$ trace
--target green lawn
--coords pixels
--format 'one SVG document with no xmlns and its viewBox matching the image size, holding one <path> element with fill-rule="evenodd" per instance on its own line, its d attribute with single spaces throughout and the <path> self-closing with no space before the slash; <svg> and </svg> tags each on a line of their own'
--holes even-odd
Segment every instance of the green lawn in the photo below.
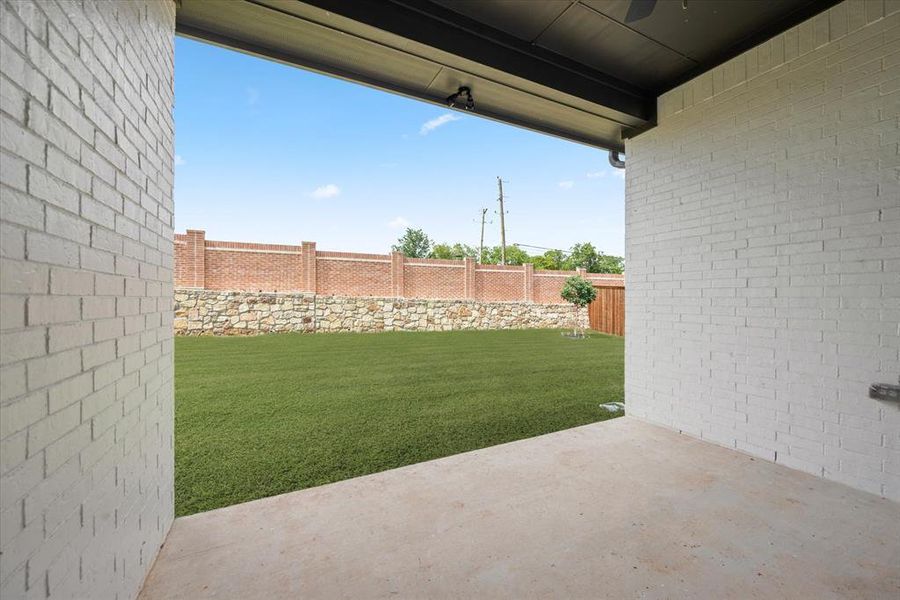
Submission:
<svg viewBox="0 0 900 600">
<path fill-rule="evenodd" d="M 597 405 L 623 399 L 623 339 L 594 333 L 586 340 L 570 340 L 554 330 L 421 333 L 333 334 L 314 335 L 287 334 L 252 337 L 176 338 L 176 467 L 175 496 L 177 516 L 189 514 L 603 420 L 612 416 Z"/>
</svg>

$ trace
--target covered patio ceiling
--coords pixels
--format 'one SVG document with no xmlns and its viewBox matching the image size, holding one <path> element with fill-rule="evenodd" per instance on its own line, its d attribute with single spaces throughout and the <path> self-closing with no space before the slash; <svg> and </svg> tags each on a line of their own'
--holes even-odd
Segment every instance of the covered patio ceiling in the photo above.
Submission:
<svg viewBox="0 0 900 600">
<path fill-rule="evenodd" d="M 896 598 L 900 592 L 900 514 L 897 503 L 626 417 L 177 519 L 138 600 L 217 598 L 815 598 Z"/>
<path fill-rule="evenodd" d="M 476 114 L 593 146 L 618 151 L 624 150 L 624 139 L 653 126 L 656 118 L 656 98 L 663 92 L 835 4 L 837 0 L 756 0 L 750 3 L 727 0 L 303 0 L 179 0 L 176 30 L 181 34 L 445 106 L 449 96 L 464 86 L 472 90 Z M 303 98 L 297 98 L 298 111 L 303 109 Z"/>
</svg>

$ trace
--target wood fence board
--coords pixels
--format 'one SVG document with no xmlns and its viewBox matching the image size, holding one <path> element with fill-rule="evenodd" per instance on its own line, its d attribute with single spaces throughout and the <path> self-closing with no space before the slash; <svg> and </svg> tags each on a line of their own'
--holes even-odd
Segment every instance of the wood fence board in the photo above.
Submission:
<svg viewBox="0 0 900 600">
<path fill-rule="evenodd" d="M 625 288 L 620 286 L 603 286 L 595 285 L 597 292 L 597 297 L 589 306 L 589 322 L 592 329 L 613 335 L 624 336 Z"/>
</svg>

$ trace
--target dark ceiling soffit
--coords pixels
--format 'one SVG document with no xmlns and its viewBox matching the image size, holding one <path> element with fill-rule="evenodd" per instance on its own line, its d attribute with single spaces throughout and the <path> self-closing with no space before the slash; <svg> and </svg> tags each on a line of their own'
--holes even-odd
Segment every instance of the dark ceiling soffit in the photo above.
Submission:
<svg viewBox="0 0 900 600">
<path fill-rule="evenodd" d="M 660 96 L 710 70 L 765 42 L 795 26 L 821 13 L 838 4 L 844 0 L 813 0 L 779 19 L 770 22 L 765 27 L 746 37 L 727 48 L 723 48 L 721 52 L 711 59 L 705 61 L 656 91 L 655 93 Z"/>
<path fill-rule="evenodd" d="M 302 0 L 307 4 L 422 44 L 507 73 L 631 116 L 646 122 L 655 122 L 656 96 L 647 91 L 559 55 L 535 46 L 455 12 L 424 0 L 399 1 L 387 0 Z"/>
<path fill-rule="evenodd" d="M 378 89 L 385 90 L 404 96 L 440 105 L 447 106 L 445 97 L 432 97 L 424 95 L 418 90 L 387 84 L 383 81 L 370 78 L 357 73 L 336 68 L 332 65 L 303 59 L 293 54 L 283 52 L 197 27 L 176 22 L 176 32 L 182 36 L 284 63 L 290 65 L 298 66 Z M 624 142 L 582 135 L 576 131 L 559 129 L 544 125 L 537 125 L 511 116 L 478 109 L 475 113 L 479 116 L 594 147 L 612 150 L 624 151 Z"/>
<path fill-rule="evenodd" d="M 440 101 L 444 99 L 423 97 L 419 91 L 367 77 L 357 72 L 337 68 L 333 65 L 310 60 L 292 53 L 288 53 L 241 39 L 200 27 L 189 25 L 176 21 L 176 33 L 185 37 L 240 51 L 263 58 L 267 58 L 284 64 L 298 66 L 317 72 L 332 75 L 342 79 L 353 81 L 372 87 L 384 89 L 401 95 L 433 101 Z"/>
</svg>

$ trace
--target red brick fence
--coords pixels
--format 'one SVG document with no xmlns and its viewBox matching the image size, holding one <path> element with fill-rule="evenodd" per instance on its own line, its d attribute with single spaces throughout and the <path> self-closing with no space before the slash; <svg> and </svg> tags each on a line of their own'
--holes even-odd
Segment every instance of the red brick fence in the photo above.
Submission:
<svg viewBox="0 0 900 600">
<path fill-rule="evenodd" d="M 533 265 L 511 266 L 477 264 L 473 259 L 449 260 L 408 258 L 401 253 L 376 254 L 318 251 L 314 242 L 302 242 L 301 246 L 205 240 L 205 231 L 189 230 L 184 234 L 175 234 L 175 285 L 179 288 L 263 292 L 299 292 L 330 296 L 475 300 L 487 302 L 524 302 L 544 304 L 560 304 L 560 291 L 566 278 L 580 272 L 534 270 Z M 579 273 L 598 285 L 623 285 L 622 275 Z"/>
</svg>

